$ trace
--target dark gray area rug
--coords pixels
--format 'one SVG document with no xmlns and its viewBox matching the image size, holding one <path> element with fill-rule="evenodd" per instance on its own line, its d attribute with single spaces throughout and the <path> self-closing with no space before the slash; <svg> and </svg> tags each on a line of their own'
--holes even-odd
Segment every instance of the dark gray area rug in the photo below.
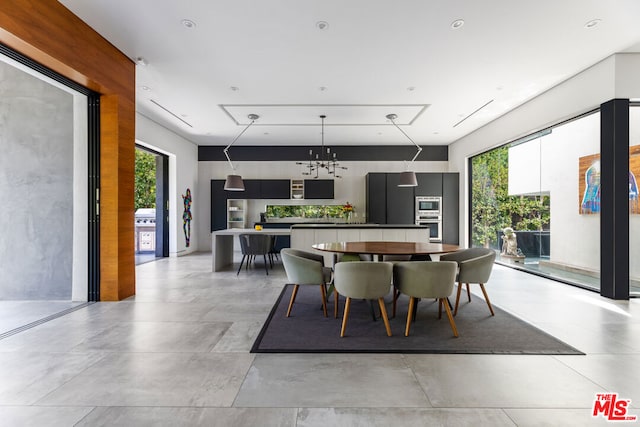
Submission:
<svg viewBox="0 0 640 427">
<path fill-rule="evenodd" d="M 408 297 L 400 296 L 396 318 L 390 320 L 393 337 L 387 337 L 382 319 L 373 320 L 369 302 L 361 300 L 352 301 L 345 337 L 339 337 L 345 300 L 340 298 L 338 318 L 333 318 L 333 294 L 328 305 L 329 317 L 325 318 L 322 313 L 320 291 L 317 286 L 300 286 L 290 318 L 285 317 L 293 285 L 286 285 L 250 351 L 254 353 L 436 353 L 489 354 L 582 355 L 583 353 L 533 326 L 494 306 L 495 316 L 491 316 L 485 301 L 472 295 L 472 303 L 467 303 L 466 294 L 455 318 L 459 337 L 454 337 L 444 309 L 442 318 L 438 320 L 438 304 L 433 300 L 422 300 L 418 305 L 418 312 L 409 337 L 404 336 L 408 303 Z M 391 293 L 386 297 L 388 314 L 391 318 Z M 379 317 L 379 309 L 376 303 L 376 313 Z"/>
</svg>

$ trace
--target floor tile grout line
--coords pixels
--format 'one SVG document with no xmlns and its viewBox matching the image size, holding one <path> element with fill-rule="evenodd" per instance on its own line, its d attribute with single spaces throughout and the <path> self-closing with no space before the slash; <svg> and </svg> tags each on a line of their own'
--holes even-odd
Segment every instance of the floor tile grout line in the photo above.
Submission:
<svg viewBox="0 0 640 427">
<path fill-rule="evenodd" d="M 66 309 L 62 311 L 38 320 L 14 329 L 8 331 L 0 334 L 0 340 L 4 339 L 19 333 L 64 316 L 80 309 L 88 307 L 90 305 L 94 304 L 94 302 L 87 302 L 77 306 Z"/>
</svg>

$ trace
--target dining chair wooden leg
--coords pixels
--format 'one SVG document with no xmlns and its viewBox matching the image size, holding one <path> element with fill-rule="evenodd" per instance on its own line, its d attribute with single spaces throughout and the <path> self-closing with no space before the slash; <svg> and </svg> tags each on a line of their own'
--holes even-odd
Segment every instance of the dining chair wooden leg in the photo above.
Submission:
<svg viewBox="0 0 640 427">
<path fill-rule="evenodd" d="M 480 286 L 483 293 L 485 299 L 490 310 L 492 316 L 494 316 L 495 315 L 487 293 L 485 289 L 484 284 L 480 283 Z"/>
<path fill-rule="evenodd" d="M 442 306 L 443 302 L 442 299 L 438 299 L 438 319 L 441 319 L 442 315 Z"/>
<path fill-rule="evenodd" d="M 334 318 L 336 318 L 338 317 L 339 299 L 339 294 L 335 288 L 334 289 Z"/>
<path fill-rule="evenodd" d="M 456 316 L 458 310 L 461 293 L 462 287 L 464 285 L 460 282 L 458 282 L 458 287 L 457 289 L 456 300 L 453 315 L 454 316 Z"/>
<path fill-rule="evenodd" d="M 351 303 L 351 299 L 352 298 L 348 297 L 346 299 L 344 311 L 342 324 L 341 329 L 340 337 L 344 337 L 345 332 L 347 323 L 348 316 L 350 308 Z"/>
<path fill-rule="evenodd" d="M 326 292 L 325 286 L 326 285 L 322 284 L 320 286 L 322 301 L 322 305 L 324 317 L 328 317 L 327 309 Z"/>
<path fill-rule="evenodd" d="M 406 324 L 405 331 L 405 336 L 409 336 L 409 334 L 411 323 L 413 317 L 413 313 L 415 306 L 415 299 L 414 297 L 410 297 Z"/>
<path fill-rule="evenodd" d="M 468 282 L 466 285 L 468 300 L 468 302 L 472 302 L 471 301 L 470 286 Z"/>
<path fill-rule="evenodd" d="M 392 336 L 391 330 L 384 301 L 384 299 L 379 297 L 378 302 L 380 307 L 381 315 L 383 319 L 385 326 L 386 331 L 388 336 Z"/>
<path fill-rule="evenodd" d="M 445 310 L 455 337 L 458 337 L 458 333 L 456 325 L 452 315 L 451 310 L 448 304 L 441 299 L 442 302 L 444 302 Z"/>
<path fill-rule="evenodd" d="M 295 301 L 299 286 L 297 283 L 292 290 L 292 294 L 290 300 L 290 301 L 287 312 L 286 317 L 290 317 L 290 315 L 293 305 Z"/>
</svg>

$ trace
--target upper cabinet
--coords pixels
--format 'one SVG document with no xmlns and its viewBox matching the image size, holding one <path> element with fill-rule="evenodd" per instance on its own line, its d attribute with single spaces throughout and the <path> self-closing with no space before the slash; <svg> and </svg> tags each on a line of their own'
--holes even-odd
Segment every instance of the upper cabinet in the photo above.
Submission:
<svg viewBox="0 0 640 427">
<path fill-rule="evenodd" d="M 228 194 L 228 197 L 242 197 L 246 199 L 251 199 L 260 198 L 261 192 L 261 180 L 243 180 L 245 188 L 245 192 L 238 192 L 237 191 L 238 195 Z"/>
<path fill-rule="evenodd" d="M 260 197 L 255 197 L 262 199 L 290 199 L 290 180 L 280 179 L 274 179 L 272 180 L 260 180 L 261 184 L 261 190 Z"/>
<path fill-rule="evenodd" d="M 304 199 L 334 199 L 334 179 L 308 179 L 304 181 Z M 294 181 L 292 179 L 292 184 Z"/>
<path fill-rule="evenodd" d="M 418 181 L 418 186 L 414 188 L 415 196 L 443 196 L 443 173 L 416 173 L 417 183 Z"/>
</svg>

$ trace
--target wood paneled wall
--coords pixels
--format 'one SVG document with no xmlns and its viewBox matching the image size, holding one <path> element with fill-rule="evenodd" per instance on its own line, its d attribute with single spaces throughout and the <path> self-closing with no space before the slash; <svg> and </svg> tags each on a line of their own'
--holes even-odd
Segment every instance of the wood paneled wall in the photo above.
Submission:
<svg viewBox="0 0 640 427">
<path fill-rule="evenodd" d="M 100 294 L 103 301 L 121 300 L 135 294 L 134 217 L 134 196 L 135 110 L 135 64 L 128 58 L 56 0 L 12 0 L 3 2 L 0 12 L 0 42 L 68 78 L 92 90 L 101 94 L 101 154 L 100 231 L 101 235 L 100 258 Z"/>
</svg>

